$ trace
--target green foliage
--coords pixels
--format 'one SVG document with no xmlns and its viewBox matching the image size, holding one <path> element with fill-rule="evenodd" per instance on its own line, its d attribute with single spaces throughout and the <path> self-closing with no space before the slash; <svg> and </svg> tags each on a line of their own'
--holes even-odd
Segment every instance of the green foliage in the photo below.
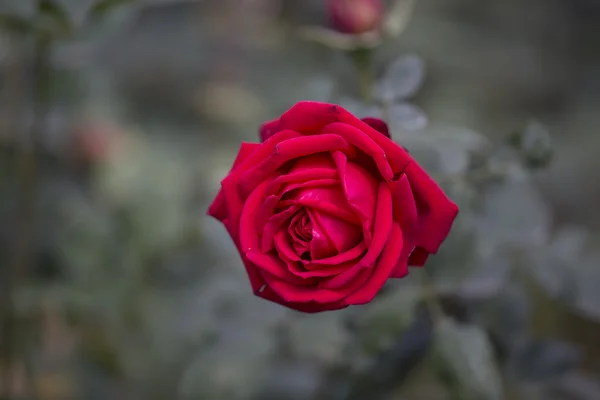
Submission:
<svg viewBox="0 0 600 400">
<path fill-rule="evenodd" d="M 434 351 L 437 358 L 436 363 L 451 386 L 456 399 L 473 400 L 498 400 L 503 399 L 501 378 L 496 366 L 491 345 L 485 332 L 480 327 L 474 326 L 460 325 L 447 318 L 438 321 L 435 332 L 435 346 Z"/>
</svg>

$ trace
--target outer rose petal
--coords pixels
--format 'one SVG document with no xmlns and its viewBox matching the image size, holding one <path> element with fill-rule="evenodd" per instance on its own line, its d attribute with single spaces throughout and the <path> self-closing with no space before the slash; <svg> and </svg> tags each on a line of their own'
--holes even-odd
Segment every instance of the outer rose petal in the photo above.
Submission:
<svg viewBox="0 0 600 400">
<path fill-rule="evenodd" d="M 221 189 L 213 202 L 208 209 L 207 214 L 213 217 L 222 222 L 223 220 L 227 218 L 227 209 L 225 203 L 224 195 Z M 242 142 L 236 158 L 230 171 L 243 162 L 260 144 Z"/>
<path fill-rule="evenodd" d="M 411 163 L 406 169 L 406 173 L 413 191 L 418 211 L 418 223 L 419 227 L 415 238 L 418 245 L 424 248 L 428 253 L 436 253 L 440 245 L 446 238 L 459 211 L 457 205 L 450 200 L 441 189 L 427 174 L 417 163 Z"/>
<path fill-rule="evenodd" d="M 416 247 L 412 253 L 410 255 L 408 259 L 408 265 L 410 266 L 423 267 L 428 258 L 429 254 L 424 248 L 420 247 Z"/>
<path fill-rule="evenodd" d="M 362 121 L 338 105 L 309 101 L 304 101 L 298 103 L 283 114 L 280 119 L 280 129 L 288 129 L 307 134 L 315 134 L 319 129 L 328 124 L 336 122 L 342 122 L 358 128 L 371 138 L 374 142 L 384 150 L 388 161 L 394 173 L 399 173 L 403 172 L 406 166 L 413 161 L 409 154 L 400 146 L 366 123 Z"/>
<path fill-rule="evenodd" d="M 342 301 L 339 301 L 332 303 L 325 304 L 313 302 L 302 303 L 294 302 L 288 302 L 284 300 L 279 296 L 269 287 L 265 285 L 262 290 L 254 292 L 256 295 L 265 299 L 282 305 L 300 312 L 309 313 L 315 313 L 342 309 L 348 307 L 348 305 Z"/>
<path fill-rule="evenodd" d="M 279 126 L 279 119 L 277 119 L 266 122 L 262 125 L 261 126 L 259 131 L 260 135 L 261 142 L 265 141 L 276 133 L 280 131 Z"/>
<path fill-rule="evenodd" d="M 381 133 L 385 136 L 389 138 L 391 137 L 389 130 L 389 128 L 386 122 L 378 118 L 372 117 L 367 117 L 362 119 L 362 121 L 377 131 Z"/>
<path fill-rule="evenodd" d="M 227 217 L 223 222 L 234 242 L 238 245 L 239 239 L 238 233 L 239 227 L 238 225 L 241 212 L 247 195 L 243 195 L 239 189 L 240 180 L 244 172 L 263 161 L 267 156 L 273 152 L 279 142 L 301 136 L 296 132 L 287 130 L 279 132 L 261 145 L 256 146 L 255 150 L 246 158 L 233 168 L 229 174 L 223 180 L 221 184 L 222 188 L 223 198 L 227 208 Z"/>
<path fill-rule="evenodd" d="M 387 280 L 391 272 L 401 255 L 403 248 L 403 242 L 402 233 L 398 224 L 393 222 L 389 240 L 375 267 L 371 276 L 363 286 L 355 292 L 346 298 L 346 302 L 350 304 L 364 304 L 370 302 L 381 288 Z"/>
</svg>

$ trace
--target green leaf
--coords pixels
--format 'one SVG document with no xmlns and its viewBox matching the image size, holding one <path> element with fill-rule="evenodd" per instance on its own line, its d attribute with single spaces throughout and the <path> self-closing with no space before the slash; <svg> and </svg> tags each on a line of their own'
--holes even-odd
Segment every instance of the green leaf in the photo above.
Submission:
<svg viewBox="0 0 600 400">
<path fill-rule="evenodd" d="M 75 30 L 67 10 L 61 5 L 51 0 L 41 0 L 38 4 L 38 12 L 36 26 L 38 29 L 53 36 L 63 37 L 71 35 Z"/>
<path fill-rule="evenodd" d="M 502 388 L 501 379 L 493 357 L 491 345 L 485 332 L 480 328 L 474 325 L 461 325 L 448 318 L 444 318 L 436 324 L 435 337 L 435 358 L 442 372 L 454 389 L 458 399 L 469 400 L 502 400 Z"/>
<path fill-rule="evenodd" d="M 383 24 L 383 29 L 388 36 L 395 38 L 401 35 L 407 27 L 411 19 L 413 10 L 414 8 L 415 0 L 396 0 L 389 8 L 386 18 Z"/>
<path fill-rule="evenodd" d="M 5 14 L 0 14 L 0 28 L 9 32 L 21 35 L 27 34 L 32 32 L 34 27 L 32 23 L 27 19 L 23 17 L 15 15 Z"/>
<path fill-rule="evenodd" d="M 400 56 L 387 67 L 384 74 L 374 89 L 374 96 L 380 101 L 386 103 L 390 103 L 397 100 L 404 100 L 414 95 L 421 87 L 425 78 L 425 63 L 420 57 L 414 54 L 410 54 Z"/>
<path fill-rule="evenodd" d="M 89 19 L 94 21 L 105 18 L 109 13 L 118 7 L 136 2 L 136 0 L 101 0 L 94 4 L 90 10 L 88 17 Z"/>
<path fill-rule="evenodd" d="M 513 147 L 518 150 L 524 164 L 531 169 L 541 168 L 547 166 L 553 158 L 553 146 L 552 139 L 546 127 L 538 121 L 532 120 L 521 130 L 515 132 L 508 137 L 508 143 Z"/>
<path fill-rule="evenodd" d="M 531 340 L 519 348 L 509 364 L 512 373 L 516 378 L 533 382 L 548 382 L 559 378 L 565 374 L 576 369 L 581 359 L 582 354 L 578 348 L 569 343 L 555 340 Z"/>
</svg>

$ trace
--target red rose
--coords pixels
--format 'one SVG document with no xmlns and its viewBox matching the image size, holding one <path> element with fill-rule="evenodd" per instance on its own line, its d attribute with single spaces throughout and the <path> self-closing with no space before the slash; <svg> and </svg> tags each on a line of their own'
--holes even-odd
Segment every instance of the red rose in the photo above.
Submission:
<svg viewBox="0 0 600 400">
<path fill-rule="evenodd" d="M 355 34 L 359 34 L 378 29 L 381 23 L 383 14 L 383 6 L 381 0 L 328 0 L 327 4 L 328 12 L 331 23 L 336 30 L 344 33 Z"/>
<path fill-rule="evenodd" d="M 401 278 L 408 274 L 408 266 L 423 266 L 430 253 L 435 253 L 448 234 L 459 209 L 403 148 L 388 138 L 386 123 L 376 119 L 360 120 L 338 105 L 306 101 L 298 103 L 276 120 L 264 124 L 261 128 L 262 143 L 243 143 L 231 171 L 222 182 L 222 188 L 207 213 L 223 223 L 236 245 L 247 271 L 255 295 L 303 312 L 320 312 L 370 302 L 388 278 Z"/>
</svg>

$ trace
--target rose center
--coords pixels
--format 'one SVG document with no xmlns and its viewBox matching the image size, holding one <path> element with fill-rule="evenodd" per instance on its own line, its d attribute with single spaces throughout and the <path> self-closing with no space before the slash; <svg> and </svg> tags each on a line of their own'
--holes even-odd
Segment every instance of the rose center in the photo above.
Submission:
<svg viewBox="0 0 600 400">
<path fill-rule="evenodd" d="M 292 247 L 297 255 L 306 260 L 310 259 L 310 244 L 313 237 L 313 225 L 309 215 L 308 214 L 305 209 L 301 209 L 291 219 L 288 229 Z"/>
</svg>

